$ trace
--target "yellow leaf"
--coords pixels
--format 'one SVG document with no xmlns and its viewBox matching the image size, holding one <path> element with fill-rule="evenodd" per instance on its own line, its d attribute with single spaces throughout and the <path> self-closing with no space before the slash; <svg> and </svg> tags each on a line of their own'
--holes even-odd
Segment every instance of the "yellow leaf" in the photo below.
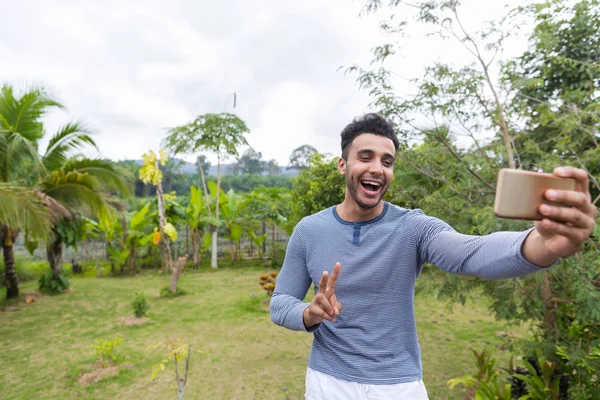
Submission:
<svg viewBox="0 0 600 400">
<path fill-rule="evenodd" d="M 161 238 L 161 234 L 159 232 L 155 232 L 153 235 L 153 243 L 156 245 L 160 243 Z"/>
<path fill-rule="evenodd" d="M 163 149 L 160 149 L 159 151 L 160 163 L 163 167 L 165 165 L 168 160 L 168 156 L 167 152 Z"/>
<path fill-rule="evenodd" d="M 161 371 L 162 369 L 164 372 L 165 368 L 164 364 L 160 364 Z"/>
<path fill-rule="evenodd" d="M 176 241 L 177 239 L 177 232 L 175 228 L 171 223 L 168 223 L 164 226 L 163 231 L 167 236 L 168 236 L 171 241 Z"/>
</svg>

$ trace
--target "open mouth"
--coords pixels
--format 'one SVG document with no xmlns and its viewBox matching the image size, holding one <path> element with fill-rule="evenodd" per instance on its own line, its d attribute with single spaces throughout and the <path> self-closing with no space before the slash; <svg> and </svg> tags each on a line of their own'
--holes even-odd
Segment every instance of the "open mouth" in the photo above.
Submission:
<svg viewBox="0 0 600 400">
<path fill-rule="evenodd" d="M 375 196 L 379 194 L 383 186 L 383 183 L 379 181 L 367 179 L 363 180 L 361 180 L 360 183 L 367 195 L 371 196 Z"/>
</svg>

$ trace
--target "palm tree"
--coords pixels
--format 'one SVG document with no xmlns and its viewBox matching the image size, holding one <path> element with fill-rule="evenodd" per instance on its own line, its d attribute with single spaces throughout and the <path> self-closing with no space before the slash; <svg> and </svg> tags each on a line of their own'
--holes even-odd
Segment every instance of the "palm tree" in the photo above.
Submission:
<svg viewBox="0 0 600 400">
<path fill-rule="evenodd" d="M 4 84 L 0 89 L 0 238 L 2 242 L 7 293 L 7 298 L 17 297 L 19 293 L 17 276 L 14 266 L 14 256 L 13 245 L 21 230 L 25 231 L 29 238 L 42 238 L 46 235 L 50 214 L 45 206 L 52 206 L 51 201 L 37 195 L 30 186 L 36 175 L 36 171 L 41 164 L 37 149 L 39 139 L 43 138 L 44 132 L 41 117 L 52 107 L 63 107 L 40 88 L 30 89 L 17 98 L 12 87 Z"/>
<path fill-rule="evenodd" d="M 0 183 L 0 242 L 3 248 L 3 258 L 5 269 L 5 276 L 6 294 L 8 299 L 19 296 L 18 279 L 14 265 L 14 253 L 13 246 L 21 230 L 31 234 L 26 238 L 30 240 L 44 237 L 50 223 L 50 214 L 48 208 L 41 197 L 30 188 L 22 187 L 4 183 Z"/>
<path fill-rule="evenodd" d="M 127 185 L 123 178 L 118 172 L 115 165 L 109 160 L 99 158 L 95 159 L 87 158 L 77 153 L 86 145 L 97 146 L 84 127 L 72 122 L 59 130 L 51 139 L 42 160 L 44 168 L 44 173 L 37 185 L 39 191 L 63 206 L 72 214 L 81 213 L 102 218 L 111 212 L 108 195 L 110 192 L 127 196 L 129 192 Z M 47 256 L 55 278 L 58 279 L 62 262 L 62 251 L 64 239 L 57 228 L 59 218 L 51 225 L 51 233 L 47 245 Z"/>
<path fill-rule="evenodd" d="M 50 107 L 64 108 L 40 89 L 35 88 L 25 92 L 20 98 L 15 97 L 12 86 L 3 86 L 0 90 L 0 183 L 2 187 L 0 191 L 0 235 L 3 245 L 8 298 L 18 296 L 18 283 L 14 266 L 13 244 L 22 228 L 29 237 L 46 237 L 49 226 L 51 235 L 46 240 L 48 258 L 57 278 L 62 252 L 62 239 L 56 228 L 61 220 L 71 218 L 78 212 L 99 216 L 110 212 L 105 192 L 110 191 L 128 195 L 128 189 L 112 163 L 104 159 L 88 159 L 79 154 L 84 146 L 97 147 L 86 128 L 76 123 L 70 123 L 61 128 L 50 140 L 43 156 L 38 154 L 38 143 L 45 133 L 41 118 Z"/>
</svg>

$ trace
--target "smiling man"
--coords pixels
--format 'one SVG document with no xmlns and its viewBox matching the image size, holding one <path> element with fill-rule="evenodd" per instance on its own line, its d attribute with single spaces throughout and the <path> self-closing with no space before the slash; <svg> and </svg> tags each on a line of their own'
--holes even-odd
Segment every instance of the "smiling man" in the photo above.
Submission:
<svg viewBox="0 0 600 400">
<path fill-rule="evenodd" d="M 556 168 L 555 175 L 574 178 L 577 182 L 577 191 L 547 191 L 546 197 L 567 207 L 541 206 L 539 211 L 547 217 L 525 232 L 498 232 L 484 236 L 461 235 L 446 223 L 419 210 L 407 210 L 381 200 L 392 182 L 394 162 L 399 143 L 392 123 L 377 114 L 368 114 L 354 120 L 341 133 L 342 156 L 338 161 L 338 170 L 346 179 L 345 199 L 342 203 L 307 217 L 298 223 L 289 241 L 285 259 L 271 302 L 271 317 L 273 322 L 289 329 L 314 333 L 314 338 L 306 376 L 306 399 L 366 399 L 428 399 L 422 377 L 422 367 L 414 311 L 414 294 L 416 280 L 424 263 L 428 262 L 447 272 L 491 279 L 513 278 L 537 272 L 553 264 L 560 258 L 575 254 L 594 229 L 597 210 L 591 203 L 586 172 L 570 167 Z M 312 282 L 318 290 L 310 303 L 302 302 Z"/>
</svg>

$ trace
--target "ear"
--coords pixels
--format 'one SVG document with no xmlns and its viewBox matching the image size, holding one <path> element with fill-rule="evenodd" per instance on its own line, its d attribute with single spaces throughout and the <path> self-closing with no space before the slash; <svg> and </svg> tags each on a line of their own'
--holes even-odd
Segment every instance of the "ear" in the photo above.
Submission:
<svg viewBox="0 0 600 400">
<path fill-rule="evenodd" d="M 341 157 L 340 157 L 337 162 L 337 166 L 339 173 L 343 176 L 345 176 L 346 172 L 346 161 Z"/>
</svg>

